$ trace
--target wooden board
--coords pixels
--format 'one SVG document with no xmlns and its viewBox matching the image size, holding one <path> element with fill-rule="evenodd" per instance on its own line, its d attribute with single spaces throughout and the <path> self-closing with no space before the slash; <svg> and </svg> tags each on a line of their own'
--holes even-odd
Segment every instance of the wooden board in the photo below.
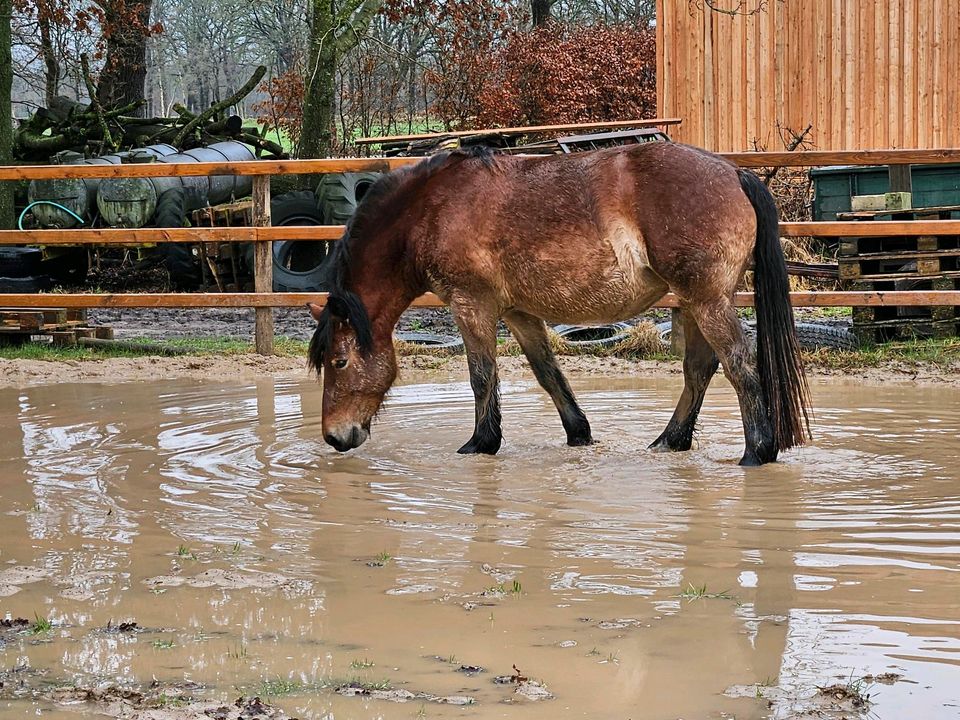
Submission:
<svg viewBox="0 0 960 720">
<path fill-rule="evenodd" d="M 358 145 L 365 145 L 404 142 L 447 137 L 467 137 L 490 134 L 517 135 L 573 132 L 613 128 L 636 128 L 677 126 L 683 121 L 679 118 L 655 118 L 647 119 L 600 122 L 497 128 L 486 128 L 470 130 L 374 137 L 362 137 L 353 142 Z"/>
<path fill-rule="evenodd" d="M 397 157 L 393 158 L 362 158 L 264 161 L 244 161 L 221 163 L 166 164 L 160 163 L 105 165 L 60 165 L 0 166 L 0 180 L 21 180 L 73 178 L 162 177 L 180 176 L 185 177 L 224 175 L 257 176 L 291 174 L 315 174 L 349 172 L 384 172 L 423 161 L 418 157 Z M 758 168 L 769 167 L 807 167 L 829 165 L 867 165 L 960 163 L 960 147 L 922 150 L 889 149 L 853 151 L 744 152 L 726 153 L 721 155 L 740 167 Z"/>
<path fill-rule="evenodd" d="M 0 294 L 0 304 L 30 309 L 48 307 L 90 308 L 95 307 L 138 307 L 149 308 L 208 307 L 267 308 L 305 306 L 308 301 L 323 305 L 327 293 L 145 293 L 136 294 Z M 790 295 L 794 307 L 858 307 L 911 305 L 916 306 L 935 306 L 960 305 L 960 290 L 944 291 L 795 292 Z M 441 307 L 445 304 L 436 295 L 426 294 L 414 300 L 413 307 Z M 736 293 L 735 304 L 739 307 L 752 307 L 753 293 Z M 652 307 L 678 307 L 677 297 L 667 294 Z"/>
<path fill-rule="evenodd" d="M 188 243 L 213 242 L 262 242 L 288 240 L 333 241 L 341 239 L 345 226 L 285 226 L 281 227 L 234 227 L 111 229 L 32 230 L 28 231 L 8 230 L 0 231 L 0 246 L 24 244 L 41 245 L 145 245 L 167 242 Z M 837 221 L 833 222 L 796 222 L 780 223 L 781 237 L 831 237 L 945 235 L 960 235 L 960 220 L 874 221 L 867 223 Z"/>
<path fill-rule="evenodd" d="M 900 147 L 960 147 L 960 125 L 953 119 L 960 104 L 960 86 L 955 79 L 960 46 L 960 0 L 885 0 L 879 3 L 850 0 L 763 1 L 739 2 L 724 0 L 715 3 L 656 0 L 658 115 L 683 118 L 683 124 L 673 132 L 675 139 L 716 151 L 745 151 L 756 141 L 769 149 L 781 147 L 780 127 L 799 132 L 811 123 L 813 144 L 824 150 Z"/>
</svg>

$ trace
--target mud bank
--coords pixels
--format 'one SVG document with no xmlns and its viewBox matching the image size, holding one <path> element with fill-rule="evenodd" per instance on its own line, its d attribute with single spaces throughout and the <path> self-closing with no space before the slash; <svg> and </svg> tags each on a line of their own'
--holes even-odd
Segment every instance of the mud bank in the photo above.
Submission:
<svg viewBox="0 0 960 720">
<path fill-rule="evenodd" d="M 81 360 L 57 361 L 17 359 L 0 361 L 0 388 L 70 382 L 115 382 L 186 379 L 212 381 L 251 381 L 269 376 L 292 375 L 308 376 L 305 359 L 296 357 L 268 357 L 244 354 L 224 356 L 207 355 L 172 357 L 111 358 L 100 360 Z M 960 387 L 960 362 L 948 368 L 927 364 L 892 363 L 884 366 L 849 370 L 814 366 L 808 367 L 810 377 L 827 378 L 846 383 L 942 385 Z M 560 357 L 561 366 L 573 377 L 612 377 L 617 376 L 670 377 L 683 375 L 680 361 L 656 361 L 590 356 Z M 439 379 L 457 381 L 467 378 L 467 365 L 465 356 L 444 357 L 420 355 L 400 357 L 400 380 L 405 383 Z M 532 373 L 524 358 L 502 356 L 499 360 L 500 376 L 504 379 L 532 379 Z"/>
</svg>

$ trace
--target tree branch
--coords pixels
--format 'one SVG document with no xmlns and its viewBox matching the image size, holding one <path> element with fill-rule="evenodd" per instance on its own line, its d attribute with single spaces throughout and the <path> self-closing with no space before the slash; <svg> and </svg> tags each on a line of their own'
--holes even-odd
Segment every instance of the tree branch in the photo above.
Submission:
<svg viewBox="0 0 960 720">
<path fill-rule="evenodd" d="M 348 16 L 341 21 L 339 15 L 337 28 L 343 28 L 335 33 L 335 41 L 338 54 L 342 55 L 355 47 L 359 44 L 361 35 L 366 31 L 380 7 L 382 0 L 362 0 L 362 5 L 360 5 L 361 0 L 352 0 L 348 5 L 354 6 L 355 13 L 351 12 Z"/>
<path fill-rule="evenodd" d="M 180 147 L 187 136 L 203 123 L 221 111 L 238 103 L 254 89 L 266 73 L 266 66 L 260 65 L 249 80 L 235 93 L 225 100 L 214 104 L 189 121 L 177 135 L 172 143 L 175 147 Z"/>
<path fill-rule="evenodd" d="M 116 150 L 117 148 L 110 131 L 97 95 L 97 89 L 93 82 L 90 71 L 87 55 L 84 53 L 80 55 L 81 67 L 84 81 L 91 100 L 91 108 L 97 119 L 103 138 L 104 146 L 112 150 Z"/>
</svg>

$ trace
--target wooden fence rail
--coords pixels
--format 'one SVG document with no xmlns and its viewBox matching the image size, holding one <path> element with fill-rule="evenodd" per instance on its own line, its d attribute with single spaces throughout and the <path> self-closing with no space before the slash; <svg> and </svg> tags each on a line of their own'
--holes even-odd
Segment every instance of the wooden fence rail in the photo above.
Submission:
<svg viewBox="0 0 960 720">
<path fill-rule="evenodd" d="M 225 163 L 19 166 L 0 167 L 0 181 L 69 178 L 93 178 L 245 175 L 253 176 L 253 227 L 152 229 L 97 229 L 0 231 L 0 245 L 23 244 L 56 245 L 136 245 L 172 242 L 255 242 L 254 293 L 72 294 L 0 294 L 0 306 L 89 308 L 98 307 L 246 307 L 256 308 L 256 350 L 264 355 L 273 352 L 273 308 L 302 305 L 308 300 L 323 303 L 324 293 L 272 293 L 273 273 L 271 242 L 286 240 L 339 240 L 344 229 L 340 226 L 306 227 L 270 227 L 270 176 L 282 174 L 314 174 L 348 172 L 385 172 L 417 162 L 422 158 L 352 159 L 257 161 Z M 776 152 L 732 153 L 724 156 L 741 167 L 807 167 L 836 164 L 889 165 L 960 163 L 960 149 L 888 150 L 845 152 Z M 926 235 L 960 235 L 960 220 L 901 222 L 871 222 L 868 229 L 858 222 L 801 222 L 780 224 L 782 237 L 822 236 L 827 237 Z M 960 306 L 960 291 L 915 291 L 907 292 L 803 292 L 790 294 L 794 306 L 870 306 L 893 305 Z M 429 294 L 415 300 L 416 306 L 437 307 L 443 304 L 438 297 Z M 751 293 L 738 293 L 736 304 L 744 308 L 753 304 Z M 677 298 L 668 294 L 657 307 L 677 307 Z"/>
</svg>

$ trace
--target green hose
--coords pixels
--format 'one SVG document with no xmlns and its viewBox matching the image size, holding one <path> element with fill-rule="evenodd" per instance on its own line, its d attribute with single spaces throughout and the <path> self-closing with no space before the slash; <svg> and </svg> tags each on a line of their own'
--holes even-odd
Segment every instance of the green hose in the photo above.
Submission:
<svg viewBox="0 0 960 720">
<path fill-rule="evenodd" d="M 52 201 L 44 200 L 38 200 L 27 205 L 21 213 L 18 219 L 18 230 L 24 230 L 23 224 L 23 220 L 29 210 L 38 205 L 44 204 L 53 206 L 65 211 L 71 215 L 82 224 L 84 224 L 84 220 L 75 212 L 61 204 Z"/>
</svg>

